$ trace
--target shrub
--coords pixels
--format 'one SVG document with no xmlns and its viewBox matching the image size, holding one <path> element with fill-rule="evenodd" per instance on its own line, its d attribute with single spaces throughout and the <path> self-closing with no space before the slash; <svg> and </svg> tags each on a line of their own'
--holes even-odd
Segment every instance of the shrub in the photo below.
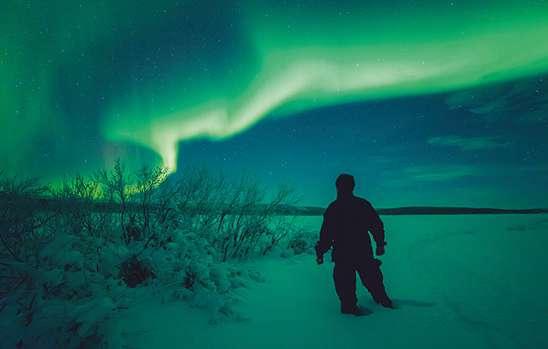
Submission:
<svg viewBox="0 0 548 349">
<path fill-rule="evenodd" d="M 137 256 L 133 255 L 128 259 L 121 264 L 120 272 L 120 276 L 127 286 L 133 288 L 155 276 L 153 271 L 147 264 L 140 260 Z"/>
<path fill-rule="evenodd" d="M 296 232 L 290 218 L 279 214 L 281 209 L 290 202 L 291 192 L 285 188 L 270 196 L 256 183 L 246 178 L 234 183 L 221 176 L 212 176 L 205 171 L 191 171 L 180 179 L 166 181 L 167 171 L 162 168 L 144 168 L 135 175 L 127 174 L 118 160 L 112 170 L 101 171 L 90 178 L 80 176 L 55 188 L 39 186 L 36 181 L 20 181 L 10 178 L 0 179 L 0 314 L 6 328 L 12 328 L 3 340 L 13 346 L 26 347 L 98 347 L 106 345 L 107 322 L 117 312 L 130 305 L 140 292 L 151 286 L 159 286 L 175 298 L 188 300 L 198 305 L 210 304 L 216 313 L 232 317 L 230 290 L 243 285 L 246 280 L 262 280 L 260 274 L 243 272 L 231 262 L 264 255 L 270 252 L 286 237 Z"/>
<path fill-rule="evenodd" d="M 315 242 L 315 234 L 308 232 L 299 232 L 291 237 L 288 242 L 288 247 L 294 255 L 297 255 L 311 252 Z"/>
</svg>

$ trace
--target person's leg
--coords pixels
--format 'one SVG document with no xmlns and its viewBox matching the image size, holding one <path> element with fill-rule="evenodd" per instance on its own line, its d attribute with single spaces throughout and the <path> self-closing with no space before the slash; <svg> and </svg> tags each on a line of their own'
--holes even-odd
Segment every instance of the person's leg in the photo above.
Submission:
<svg viewBox="0 0 548 349">
<path fill-rule="evenodd" d="M 361 262 L 357 269 L 361 280 L 363 284 L 367 289 L 372 296 L 375 302 L 382 305 L 386 307 L 391 307 L 393 306 L 392 302 L 388 296 L 385 289 L 383 281 L 383 276 L 382 272 L 380 268 L 381 261 L 377 259 L 371 258 L 373 259 Z"/>
<path fill-rule="evenodd" d="M 356 288 L 356 278 L 354 266 L 351 264 L 338 262 L 340 263 L 335 263 L 334 272 L 333 272 L 335 288 L 341 303 L 341 311 L 351 311 L 355 309 L 357 305 Z"/>
</svg>

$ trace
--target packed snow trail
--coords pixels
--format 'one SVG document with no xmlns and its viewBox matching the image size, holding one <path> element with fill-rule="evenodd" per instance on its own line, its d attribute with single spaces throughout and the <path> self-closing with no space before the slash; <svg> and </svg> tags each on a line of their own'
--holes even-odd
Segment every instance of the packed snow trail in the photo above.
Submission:
<svg viewBox="0 0 548 349">
<path fill-rule="evenodd" d="M 146 303 L 129 311 L 121 321 L 130 348 L 374 348 L 537 348 L 548 347 L 548 342 L 543 329 L 548 328 L 547 303 L 543 295 L 548 284 L 548 275 L 542 270 L 545 264 L 544 249 L 548 242 L 547 223 L 537 224 L 533 217 L 469 217 L 465 228 L 459 228 L 459 217 L 440 218 L 432 225 L 418 219 L 394 218 L 389 220 L 392 231 L 382 267 L 388 291 L 399 307 L 393 311 L 374 304 L 363 287 L 358 283 L 358 302 L 372 313 L 359 318 L 341 314 L 332 281 L 332 263 L 317 266 L 312 255 L 303 255 L 285 259 L 273 257 L 252 264 L 266 279 L 236 291 L 241 301 L 235 308 L 246 318 L 241 320 L 230 319 L 211 325 L 211 315 L 201 309 L 192 308 L 182 303 Z M 537 243 L 523 244 L 523 233 L 536 237 Z"/>
</svg>

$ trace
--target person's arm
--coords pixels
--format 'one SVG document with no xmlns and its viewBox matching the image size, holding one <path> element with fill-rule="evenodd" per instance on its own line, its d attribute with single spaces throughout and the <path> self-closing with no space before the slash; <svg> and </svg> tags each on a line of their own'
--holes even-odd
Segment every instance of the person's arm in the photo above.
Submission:
<svg viewBox="0 0 548 349">
<path fill-rule="evenodd" d="M 370 220 L 371 224 L 369 229 L 371 233 L 376 244 L 376 255 L 379 256 L 384 254 L 384 246 L 386 245 L 385 236 L 384 225 L 378 214 L 371 204 L 369 204 L 370 214 Z"/>
<path fill-rule="evenodd" d="M 327 215 L 325 213 L 321 229 L 319 239 L 315 246 L 316 254 L 316 259 L 319 265 L 323 263 L 323 255 L 332 247 L 333 241 L 329 227 Z"/>
</svg>

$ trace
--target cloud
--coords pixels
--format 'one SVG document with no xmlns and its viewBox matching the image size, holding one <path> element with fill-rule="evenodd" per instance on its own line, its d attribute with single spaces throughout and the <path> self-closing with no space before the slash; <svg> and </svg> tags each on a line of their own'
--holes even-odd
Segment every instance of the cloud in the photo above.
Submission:
<svg viewBox="0 0 548 349">
<path fill-rule="evenodd" d="M 504 120 L 514 120 L 531 123 L 548 123 L 548 76 L 537 77 L 521 79 L 486 87 L 482 87 L 469 89 L 450 94 L 446 100 L 447 105 L 452 109 L 464 109 L 489 122 Z"/>
<path fill-rule="evenodd" d="M 406 180 L 410 180 L 426 182 L 435 182 L 450 181 L 466 177 L 481 175 L 481 173 L 478 168 L 466 165 L 444 165 L 440 166 L 432 165 L 430 166 L 412 166 L 408 167 L 403 170 L 403 176 Z"/>
<path fill-rule="evenodd" d="M 443 136 L 433 137 L 428 140 L 428 144 L 438 146 L 455 147 L 459 148 L 464 151 L 471 151 L 492 149 L 508 147 L 510 144 L 509 142 L 505 142 L 501 140 L 497 137 L 464 137 L 453 135 L 448 136 Z"/>
<path fill-rule="evenodd" d="M 420 183 L 437 183 L 450 182 L 470 177 L 486 176 L 485 168 L 463 164 L 449 165 L 423 165 L 409 166 L 396 170 L 388 170 L 382 171 L 382 186 L 387 187 L 407 187 L 410 185 Z"/>
<path fill-rule="evenodd" d="M 383 182 L 382 184 L 386 186 L 409 186 L 411 182 L 430 183 L 439 183 L 456 181 L 465 178 L 476 177 L 491 178 L 498 181 L 502 178 L 513 178 L 517 179 L 526 177 L 530 177 L 533 173 L 538 174 L 548 173 L 548 164 L 526 165 L 481 165 L 453 164 L 433 165 L 420 165 L 408 166 L 398 170 L 386 170 L 382 172 Z"/>
</svg>

